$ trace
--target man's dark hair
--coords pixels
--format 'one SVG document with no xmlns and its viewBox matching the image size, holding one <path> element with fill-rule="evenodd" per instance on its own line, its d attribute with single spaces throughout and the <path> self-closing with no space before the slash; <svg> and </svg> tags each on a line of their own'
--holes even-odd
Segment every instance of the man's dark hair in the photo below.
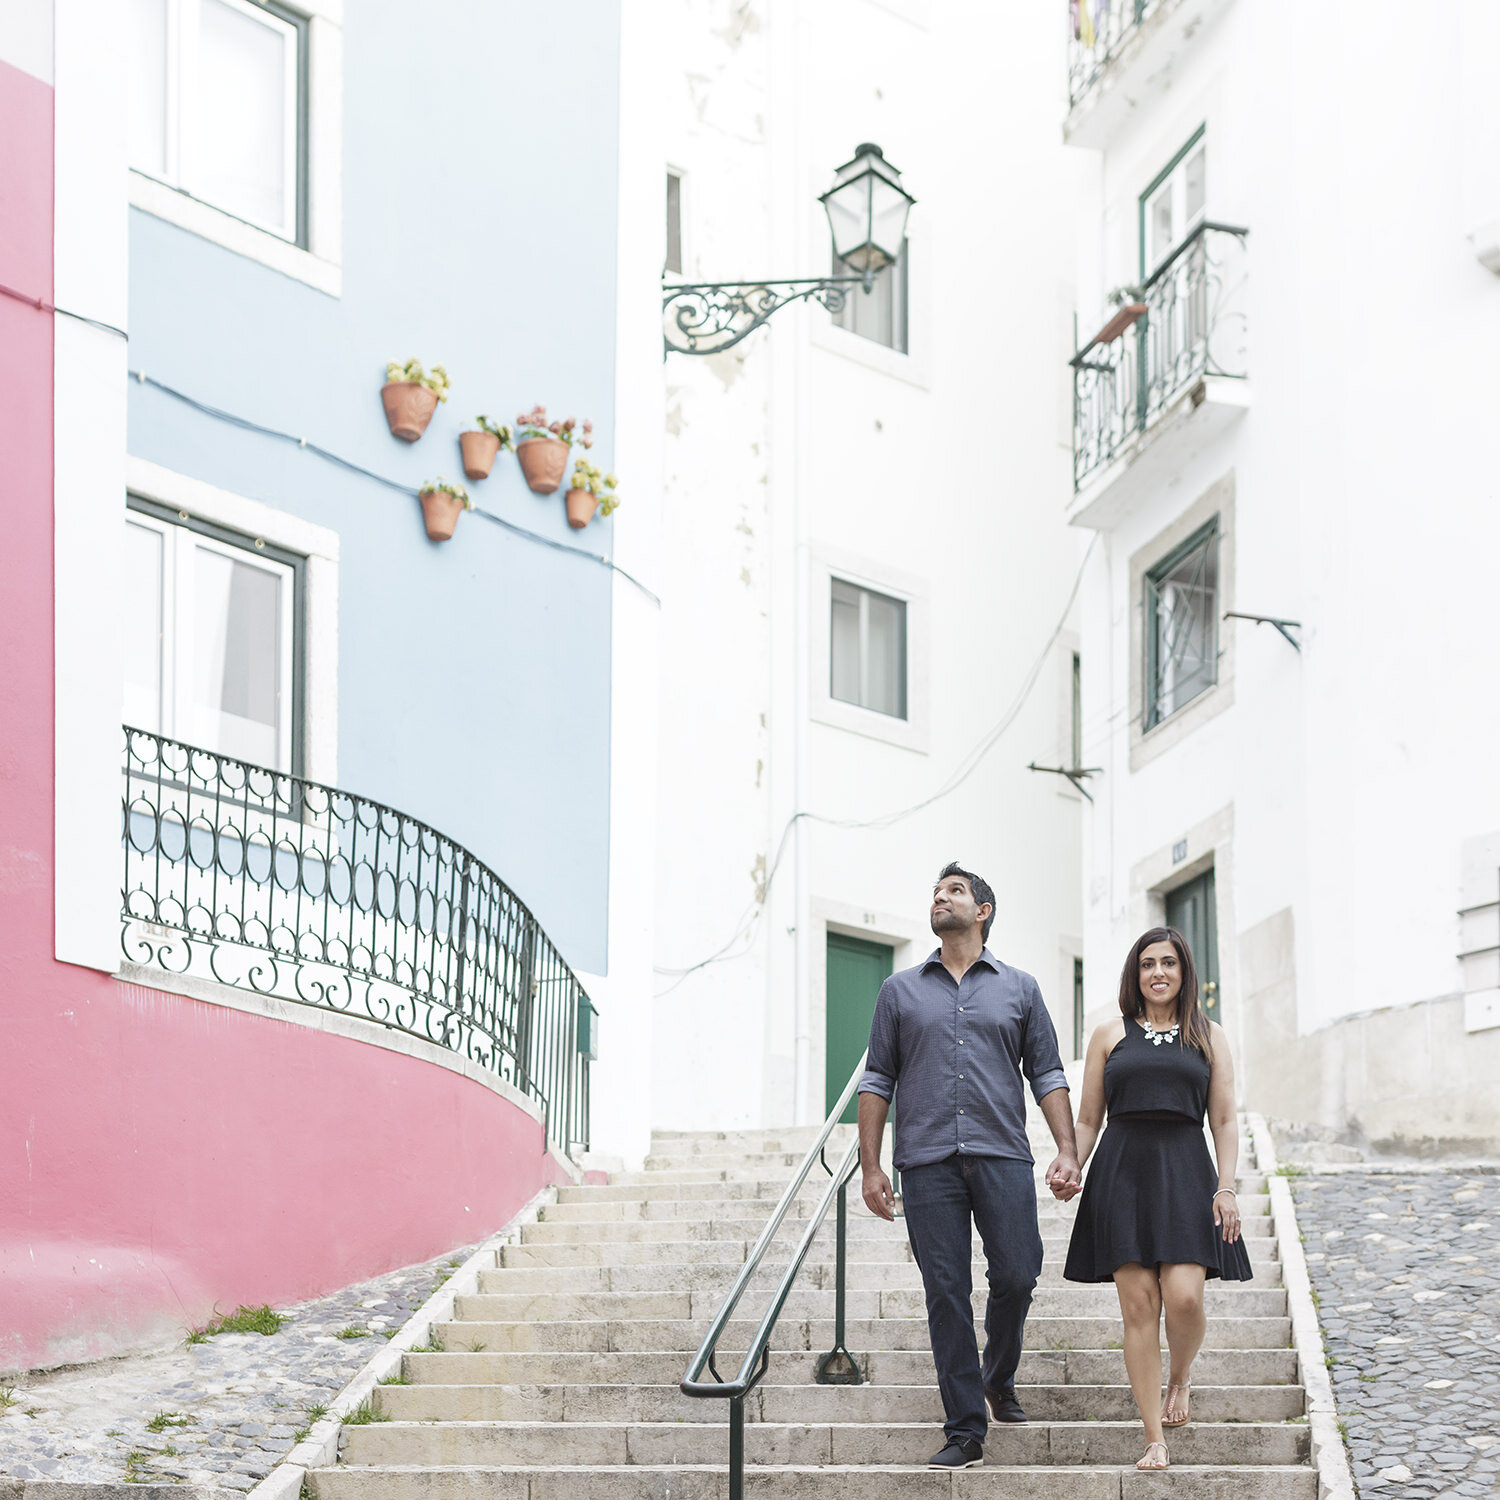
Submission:
<svg viewBox="0 0 1500 1500">
<path fill-rule="evenodd" d="M 985 920 L 982 930 L 982 941 L 986 943 L 995 918 L 996 902 L 994 891 L 985 879 L 962 867 L 957 861 L 949 863 L 940 873 L 934 885 L 945 879 L 956 876 L 966 880 L 977 905 L 989 904 L 992 908 L 990 917 Z"/>
</svg>

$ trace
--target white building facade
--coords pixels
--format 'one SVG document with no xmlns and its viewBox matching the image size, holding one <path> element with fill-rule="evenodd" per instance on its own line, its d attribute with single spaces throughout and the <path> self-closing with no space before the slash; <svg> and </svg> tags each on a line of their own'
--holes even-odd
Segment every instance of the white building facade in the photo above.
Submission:
<svg viewBox="0 0 1500 1500">
<path fill-rule="evenodd" d="M 1500 784 L 1489 769 L 1500 723 L 1493 559 L 1499 546 L 1490 335 L 1499 333 L 1500 109 L 1486 66 L 1500 42 L 1491 8 L 1463 3 L 1438 21 L 1392 5 L 1348 13 L 1256 0 L 1087 0 L 1073 8 L 1066 140 L 1087 162 L 1079 219 L 1073 526 L 1097 536 L 1082 594 L 1083 760 L 1094 801 L 1083 813 L 1083 904 L 1089 1024 L 1113 1012 L 1120 958 L 1143 927 L 1167 919 L 1187 929 L 1240 1063 L 1242 1097 L 1251 1108 L 1397 1152 L 1494 1150 L 1500 1143 Z"/>
<path fill-rule="evenodd" d="M 651 1121 L 658 1127 L 730 1128 L 821 1120 L 861 1054 L 880 977 L 926 957 L 930 887 L 943 864 L 957 858 L 992 881 L 999 909 L 990 948 L 1040 979 L 1066 1058 L 1074 1054 L 1080 957 L 1079 790 L 1064 776 L 1027 769 L 1075 764 L 1077 605 L 1069 606 L 1089 539 L 1064 524 L 1071 462 L 1072 222 L 1079 156 L 1061 143 L 1066 37 L 1042 9 L 892 0 L 680 2 L 662 25 L 663 130 L 669 175 L 668 280 L 709 281 L 827 275 L 833 267 L 828 225 L 817 199 L 861 141 L 878 143 L 914 198 L 904 259 L 836 317 L 814 302 L 787 307 L 745 342 L 710 358 L 671 353 L 666 364 L 656 938 Z"/>
</svg>

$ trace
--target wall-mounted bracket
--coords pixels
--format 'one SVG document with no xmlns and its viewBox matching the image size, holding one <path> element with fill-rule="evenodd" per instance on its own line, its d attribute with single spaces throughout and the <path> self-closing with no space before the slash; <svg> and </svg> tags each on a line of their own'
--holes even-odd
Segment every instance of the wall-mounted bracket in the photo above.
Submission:
<svg viewBox="0 0 1500 1500">
<path fill-rule="evenodd" d="M 1036 772 L 1060 775 L 1067 779 L 1091 804 L 1094 800 L 1084 783 L 1087 778 L 1103 772 L 1103 768 L 1096 767 L 1092 768 L 1053 766 L 1042 766 L 1033 762 L 1028 764 L 1027 769 Z"/>
<path fill-rule="evenodd" d="M 1224 619 L 1241 619 L 1257 623 L 1264 623 L 1273 626 L 1300 654 L 1301 648 L 1300 638 L 1292 634 L 1293 629 L 1300 632 L 1302 627 L 1301 622 L 1292 620 L 1236 611 L 1229 611 L 1224 614 Z"/>
</svg>

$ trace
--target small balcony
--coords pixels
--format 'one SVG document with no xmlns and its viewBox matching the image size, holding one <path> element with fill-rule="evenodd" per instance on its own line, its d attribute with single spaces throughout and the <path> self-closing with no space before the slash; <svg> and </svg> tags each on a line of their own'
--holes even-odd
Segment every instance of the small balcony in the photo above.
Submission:
<svg viewBox="0 0 1500 1500">
<path fill-rule="evenodd" d="M 596 1013 L 584 989 L 527 908 L 497 876 L 466 850 L 409 815 L 352 794 L 128 727 L 124 730 L 122 944 L 127 964 L 233 987 L 361 1019 L 436 1045 L 499 1077 L 540 1106 L 546 1135 L 568 1154 L 587 1149 L 589 1141 L 589 1064 L 595 1049 Z"/>
<path fill-rule="evenodd" d="M 1065 139 L 1072 145 L 1104 149 L 1156 98 L 1163 96 L 1178 81 L 1191 56 L 1229 0 L 1070 0 L 1067 10 L 1069 30 L 1068 73 L 1069 110 L 1065 124 Z"/>
<path fill-rule="evenodd" d="M 1249 404 L 1246 311 L 1246 229 L 1210 222 L 1200 223 L 1140 288 L 1125 288 L 1123 305 L 1071 360 L 1074 376 L 1074 502 L 1068 518 L 1077 525 L 1109 525 L 1119 518 L 1132 493 L 1157 480 L 1219 434 Z"/>
</svg>

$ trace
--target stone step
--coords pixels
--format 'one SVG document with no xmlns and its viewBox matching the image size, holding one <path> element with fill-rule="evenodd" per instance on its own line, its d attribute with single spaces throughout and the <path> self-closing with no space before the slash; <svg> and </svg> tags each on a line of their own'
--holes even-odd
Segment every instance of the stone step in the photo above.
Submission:
<svg viewBox="0 0 1500 1500">
<path fill-rule="evenodd" d="M 629 1171 L 610 1174 L 607 1185 L 639 1188 L 667 1185 L 710 1185 L 714 1183 L 766 1183 L 770 1196 L 778 1197 L 787 1187 L 802 1159 L 768 1156 L 764 1162 L 753 1158 L 713 1166 L 714 1158 L 684 1159 L 681 1164 L 669 1167 L 660 1165 L 649 1166 L 643 1171 Z M 816 1190 L 827 1184 L 827 1178 L 820 1168 L 815 1168 L 816 1176 L 809 1175 L 803 1186 Z M 1037 1164 L 1038 1173 L 1045 1171 L 1045 1161 Z"/>
<path fill-rule="evenodd" d="M 606 1199 L 594 1197 L 580 1201 L 560 1201 L 540 1209 L 540 1223 L 581 1222 L 600 1224 L 613 1221 L 664 1220 L 684 1218 L 741 1219 L 752 1221 L 757 1229 L 769 1219 L 780 1197 L 704 1199 L 645 1197 L 637 1196 Z M 1241 1194 L 1263 1194 L 1267 1191 L 1264 1173 L 1241 1174 L 1237 1184 Z M 788 1218 L 809 1216 L 817 1205 L 818 1195 L 810 1192 L 795 1200 Z M 848 1201 L 851 1218 L 874 1220 L 859 1200 L 856 1184 L 851 1184 Z M 569 1188 L 560 1191 L 571 1194 L 583 1190 Z"/>
<path fill-rule="evenodd" d="M 456 1321 L 437 1324 L 437 1335 L 445 1350 L 464 1352 L 578 1351 L 587 1350 L 621 1352 L 675 1350 L 689 1353 L 699 1348 L 710 1319 L 601 1318 L 598 1313 L 567 1317 L 549 1315 L 543 1298 L 541 1312 L 531 1320 L 486 1321 L 471 1316 L 474 1298 L 459 1297 Z M 1120 1320 L 1117 1312 L 1111 1316 L 1030 1316 L 1025 1326 L 1025 1349 L 1103 1351 L 1120 1348 Z M 846 1324 L 846 1346 L 857 1352 L 896 1350 L 927 1352 L 930 1346 L 926 1316 L 871 1318 L 851 1316 Z M 1205 1348 L 1287 1350 L 1290 1342 L 1290 1320 L 1285 1316 L 1228 1316 L 1209 1319 Z M 824 1352 L 833 1346 L 833 1318 L 789 1315 L 777 1322 L 772 1341 L 772 1350 Z M 758 1328 L 758 1318 L 732 1319 L 724 1331 L 720 1369 L 735 1368 Z"/>
<path fill-rule="evenodd" d="M 731 1143 L 670 1143 L 668 1149 L 652 1151 L 643 1161 L 646 1172 L 704 1169 L 739 1170 L 769 1169 L 771 1175 L 782 1166 L 789 1172 L 800 1166 L 816 1137 L 809 1136 L 804 1144 L 788 1143 L 784 1138 L 767 1141 L 758 1145 L 735 1145 Z M 1033 1156 L 1042 1164 L 1052 1159 L 1057 1148 L 1045 1131 L 1041 1137 L 1032 1136 L 1029 1141 Z M 823 1153 L 830 1162 L 849 1148 L 853 1135 L 840 1138 L 825 1149 Z M 1239 1160 L 1253 1161 L 1253 1144 L 1247 1139 L 1240 1139 Z M 890 1148 L 889 1135 L 885 1144 L 886 1153 Z"/>
<path fill-rule="evenodd" d="M 639 1264 L 598 1266 L 512 1265 L 483 1273 L 484 1289 L 495 1293 L 594 1292 L 698 1291 L 726 1293 L 742 1263 L 724 1264 Z M 847 1289 L 917 1288 L 923 1285 L 915 1262 L 850 1261 L 845 1269 Z M 797 1285 L 803 1289 L 826 1290 L 836 1287 L 836 1264 L 830 1259 L 808 1260 L 799 1274 Z M 1271 1289 L 1281 1285 L 1280 1262 L 1257 1255 L 1253 1262 L 1254 1280 L 1237 1285 Z M 751 1278 L 751 1291 L 765 1291 L 778 1284 L 786 1263 L 783 1257 L 769 1257 Z M 1081 1284 L 1064 1281 L 1062 1253 L 1043 1264 L 1039 1286 L 1061 1288 Z M 985 1262 L 976 1259 L 970 1268 L 975 1287 L 985 1280 Z"/>
<path fill-rule="evenodd" d="M 672 1385 L 684 1377 L 691 1350 L 660 1351 L 535 1351 L 500 1353 L 410 1353 L 403 1356 L 403 1377 L 414 1384 L 458 1385 L 624 1384 Z M 1206 1387 L 1294 1385 L 1298 1379 L 1295 1350 L 1207 1350 L 1200 1352 L 1193 1369 L 1193 1379 Z M 1127 1378 L 1121 1350 L 1031 1351 L 1024 1352 L 1016 1378 L 1023 1385 L 1122 1385 Z M 933 1360 L 927 1350 L 856 1351 L 855 1356 L 867 1381 L 878 1386 L 930 1384 L 934 1378 Z M 771 1371 L 779 1384 L 811 1383 L 814 1379 L 819 1352 L 788 1351 L 775 1354 Z M 1162 1356 L 1163 1380 L 1167 1372 L 1167 1353 Z"/>
<path fill-rule="evenodd" d="M 701 1319 L 705 1327 L 717 1314 L 723 1299 L 718 1292 L 564 1293 L 493 1293 L 482 1290 L 479 1295 L 460 1297 L 456 1320 L 523 1321 L 581 1318 L 632 1319 Z M 1113 1285 L 1041 1287 L 1034 1293 L 1030 1316 L 1118 1316 L 1118 1302 Z M 1241 1287 L 1210 1282 L 1204 1296 L 1211 1324 L 1216 1317 L 1278 1317 L 1285 1312 L 1285 1292 L 1278 1288 Z M 925 1318 L 926 1300 L 918 1287 L 887 1290 L 852 1290 L 846 1293 L 845 1315 L 851 1318 Z M 834 1314 L 835 1292 L 794 1287 L 784 1304 L 783 1315 L 792 1318 L 830 1318 Z M 988 1292 L 976 1287 L 972 1299 L 977 1318 L 982 1315 Z M 496 1273 L 480 1272 L 481 1289 Z M 764 1310 L 745 1306 L 746 1313 Z"/>
<path fill-rule="evenodd" d="M 1088 1462 L 1077 1467 L 993 1465 L 952 1474 L 894 1464 L 871 1467 L 850 1465 L 768 1466 L 746 1469 L 746 1500 L 968 1500 L 1317 1500 L 1317 1471 L 1305 1466 L 1242 1465 L 1229 1470 L 1181 1463 L 1162 1473 L 1142 1474 L 1129 1467 L 1140 1453 L 1132 1450 L 1121 1457 Z M 665 1467 L 660 1465 L 464 1467 L 342 1467 L 308 1471 L 307 1485 L 315 1500 L 499 1500 L 728 1500 L 728 1479 L 723 1459 L 714 1465 Z M 863 1449 L 879 1450 L 885 1440 L 876 1432 L 867 1446 L 850 1436 L 842 1446 L 856 1448 L 863 1463 L 877 1463 Z M 909 1438 L 893 1432 L 887 1440 L 892 1448 Z M 934 1447 L 932 1429 L 925 1429 L 928 1453 Z M 1098 1438 L 1095 1445 L 1105 1448 L 1110 1439 Z"/>
<path fill-rule="evenodd" d="M 395 1420 L 450 1422 L 718 1422 L 726 1419 L 722 1402 L 685 1396 L 675 1384 L 415 1384 L 378 1387 L 375 1408 Z M 835 1386 L 806 1384 L 759 1384 L 745 1399 L 746 1421 L 781 1423 L 841 1422 L 862 1424 L 923 1423 L 941 1427 L 945 1414 L 936 1384 Z M 1139 1420 L 1128 1384 L 1018 1386 L 1017 1394 L 1033 1424 Z M 1281 1385 L 1228 1387 L 1193 1386 L 1193 1426 L 1200 1428 L 1218 1423 L 1280 1423 L 1302 1416 L 1305 1404 L 1301 1386 Z"/>
<path fill-rule="evenodd" d="M 397 1421 L 347 1429 L 341 1458 L 346 1465 L 516 1466 L 554 1463 L 659 1466 L 726 1463 L 727 1434 L 721 1402 L 705 1401 L 696 1404 L 720 1408 L 713 1421 L 637 1423 L 603 1422 L 514 1422 L 498 1419 L 458 1423 Z M 857 1423 L 816 1422 L 797 1424 L 746 1422 L 746 1464 L 921 1464 L 941 1443 L 941 1433 L 930 1423 L 889 1422 L 873 1428 Z M 1132 1464 L 1145 1448 L 1138 1421 L 992 1425 L 985 1444 L 987 1466 L 1036 1465 Z M 1291 1465 L 1307 1461 L 1309 1429 L 1300 1423 L 1194 1423 L 1171 1434 L 1170 1448 L 1179 1464 Z"/>
</svg>

